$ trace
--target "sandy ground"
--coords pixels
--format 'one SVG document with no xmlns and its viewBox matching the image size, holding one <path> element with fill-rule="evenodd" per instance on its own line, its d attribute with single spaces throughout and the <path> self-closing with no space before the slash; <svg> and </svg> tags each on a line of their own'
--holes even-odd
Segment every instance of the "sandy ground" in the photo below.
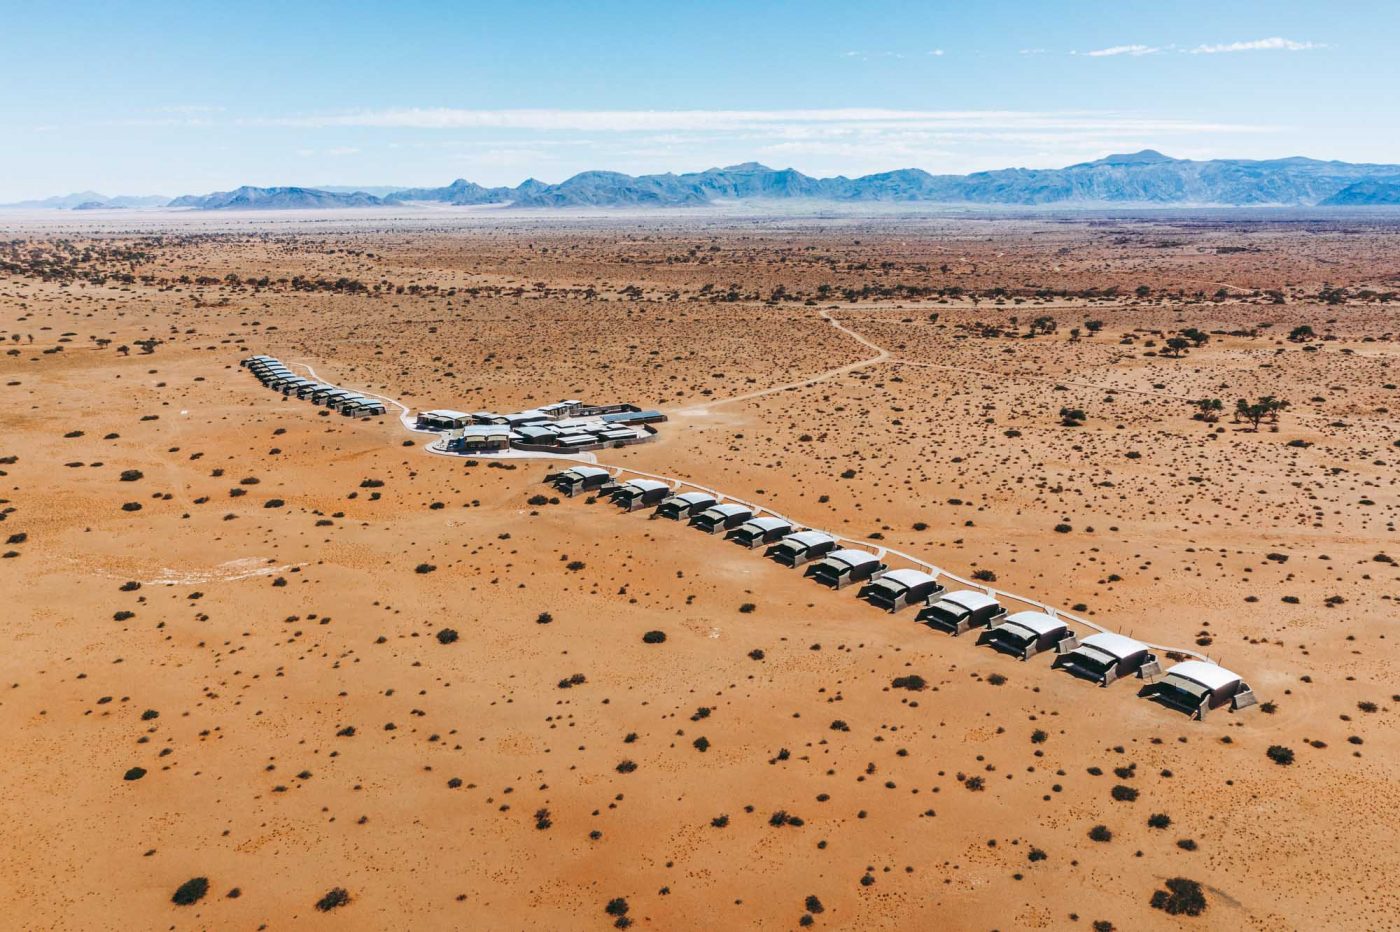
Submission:
<svg viewBox="0 0 1400 932">
<path fill-rule="evenodd" d="M 1380 222 L 766 218 L 415 221 L 404 225 L 325 216 L 12 226 L 0 246 L 0 485 L 0 587 L 8 597 L 0 659 L 0 737 L 7 751 L 1 794 L 0 906 L 14 929 L 609 928 L 616 897 L 634 925 L 658 928 L 862 928 L 1400 928 L 1397 632 L 1400 325 L 1400 228 Z M 1136 697 L 1136 680 L 1100 690 L 1035 660 L 1022 664 L 831 592 L 723 540 L 578 499 L 531 506 L 548 465 L 429 457 L 393 416 L 355 422 L 264 390 L 236 361 L 256 351 L 314 365 L 322 376 L 421 406 L 503 410 L 570 397 L 661 406 L 672 416 L 657 443 L 599 454 L 603 461 L 697 480 L 829 529 L 917 553 L 1143 638 L 1204 651 L 1246 677 L 1268 709 L 1217 713 L 1200 724 Z M 1175 876 L 1203 884 L 1206 913 L 1171 917 L 1148 903 Z M 1233 400 L 1269 394 L 1291 401 L 1276 424 L 1234 424 Z M 1211 336 L 1178 358 L 1161 352 L 1186 327 Z M 210 880 L 204 898 L 180 907 L 171 895 L 193 876 Z M 1194 420 L 1191 399 L 1223 398 L 1218 422 Z M 337 887 L 350 901 L 326 912 L 316 902 Z M 1055 332 L 1025 337 L 1037 317 L 1053 317 Z M 891 686 L 912 673 L 928 682 L 921 692 Z M 1082 409 L 1083 426 L 1063 427 L 1061 408 Z M 1265 755 L 1276 744 L 1296 753 L 1287 767 Z M 1286 339 L 1306 323 L 1318 339 Z"/>
</svg>

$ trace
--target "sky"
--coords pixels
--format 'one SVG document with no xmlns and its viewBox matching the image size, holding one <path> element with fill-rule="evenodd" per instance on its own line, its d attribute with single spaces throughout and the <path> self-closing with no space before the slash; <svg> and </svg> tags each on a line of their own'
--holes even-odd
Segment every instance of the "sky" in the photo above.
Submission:
<svg viewBox="0 0 1400 932">
<path fill-rule="evenodd" d="M 906 167 L 950 174 L 1012 166 L 1057 167 L 1145 147 L 1188 158 L 1270 158 L 1297 155 L 1352 161 L 1400 162 L 1400 2 L 1046 0 L 727 2 L 588 0 L 526 2 L 164 2 L 0 1 L 0 202 L 86 190 L 109 194 L 201 194 L 242 185 L 443 185 L 460 176 L 487 185 L 561 181 L 578 171 L 681 172 L 752 160 L 818 175 L 855 175 Z"/>
</svg>

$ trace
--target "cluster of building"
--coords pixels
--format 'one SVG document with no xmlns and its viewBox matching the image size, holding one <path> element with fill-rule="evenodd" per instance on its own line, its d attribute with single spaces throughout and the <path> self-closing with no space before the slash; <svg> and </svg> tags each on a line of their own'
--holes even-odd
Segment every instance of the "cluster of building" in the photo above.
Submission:
<svg viewBox="0 0 1400 932">
<path fill-rule="evenodd" d="M 483 411 L 470 413 L 451 410 L 435 410 L 418 413 L 416 423 L 418 429 L 439 431 L 444 434 L 446 449 L 451 452 L 465 453 L 498 451 L 512 448 L 540 452 L 576 452 L 635 444 L 650 440 L 658 433 L 652 425 L 666 421 L 666 416 L 659 411 L 642 409 L 630 404 L 589 405 L 577 400 L 564 401 L 510 414 Z"/>
<path fill-rule="evenodd" d="M 991 593 L 971 589 L 949 590 L 939 579 L 946 574 L 937 569 L 889 568 L 880 554 L 841 546 L 839 538 L 821 531 L 797 527 L 781 516 L 756 514 L 753 507 L 737 502 L 721 502 L 707 491 L 678 492 L 671 484 L 647 477 L 621 481 L 602 467 L 578 466 L 548 475 L 545 480 L 567 497 L 588 493 L 594 500 L 607 500 L 628 512 L 651 508 L 653 517 L 682 521 L 708 534 L 719 535 L 751 550 L 763 546 L 765 556 L 786 567 L 803 567 L 803 575 L 834 590 L 857 586 L 857 597 L 891 614 L 913 607 L 916 622 L 953 636 L 977 630 L 976 643 L 1023 661 L 1043 653 L 1054 653 L 1053 667 L 1105 687 L 1122 678 L 1136 677 L 1146 682 L 1138 694 L 1200 719 L 1215 708 L 1241 709 L 1257 704 L 1256 696 L 1240 676 L 1216 664 L 1199 660 L 1183 660 L 1164 672 L 1160 660 L 1147 644 L 1107 631 L 1082 637 L 1061 617 L 1046 611 L 1009 612 Z"/>
<path fill-rule="evenodd" d="M 385 414 L 387 409 L 382 401 L 327 383 L 297 375 L 272 356 L 258 355 L 241 361 L 240 365 L 248 369 L 267 387 L 281 392 L 285 396 L 308 400 L 316 404 L 325 406 L 346 416 L 368 416 Z"/>
</svg>

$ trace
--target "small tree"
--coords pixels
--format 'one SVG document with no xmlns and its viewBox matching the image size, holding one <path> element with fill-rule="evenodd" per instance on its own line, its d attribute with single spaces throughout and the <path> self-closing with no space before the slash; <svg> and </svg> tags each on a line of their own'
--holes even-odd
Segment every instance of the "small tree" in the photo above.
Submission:
<svg viewBox="0 0 1400 932">
<path fill-rule="evenodd" d="M 1223 409 L 1223 402 L 1219 399 L 1200 399 L 1191 403 L 1197 410 L 1196 419 L 1211 423 L 1217 421 L 1220 413 Z"/>
<path fill-rule="evenodd" d="M 1191 347 L 1191 341 L 1183 337 L 1170 337 L 1165 341 L 1171 355 L 1180 358 L 1187 349 Z"/>
<path fill-rule="evenodd" d="M 1287 338 L 1293 342 L 1305 342 L 1315 338 L 1315 331 L 1308 325 L 1299 325 L 1291 330 Z"/>
</svg>

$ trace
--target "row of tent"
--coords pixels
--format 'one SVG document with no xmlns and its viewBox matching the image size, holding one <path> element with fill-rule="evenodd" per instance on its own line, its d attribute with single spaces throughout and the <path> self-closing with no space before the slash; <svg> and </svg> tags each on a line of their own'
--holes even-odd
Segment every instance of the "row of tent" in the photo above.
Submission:
<svg viewBox="0 0 1400 932">
<path fill-rule="evenodd" d="M 1011 613 L 990 594 L 969 588 L 950 592 L 939 580 L 941 572 L 889 567 L 878 554 L 842 546 L 835 536 L 816 530 L 800 528 L 780 516 L 756 514 L 752 507 L 736 502 L 722 502 L 706 491 L 675 492 L 668 483 L 644 478 L 620 481 L 602 467 L 579 466 L 548 475 L 545 480 L 568 497 L 586 493 L 607 500 L 628 512 L 652 508 L 652 517 L 683 521 L 699 530 L 723 537 L 749 549 L 765 547 L 764 556 L 784 566 L 804 568 L 803 575 L 834 590 L 858 585 L 857 597 L 891 614 L 913 606 L 917 622 L 954 636 L 978 630 L 977 642 L 1024 661 L 1043 652 L 1054 652 L 1053 667 L 1106 687 L 1119 679 L 1135 676 L 1148 682 L 1138 694 L 1198 718 L 1215 708 L 1241 709 L 1258 704 L 1252 690 L 1238 675 L 1214 663 L 1186 659 L 1163 673 L 1161 662 L 1148 645 L 1117 633 L 1099 632 L 1082 638 L 1061 618 L 1042 610 Z"/>
<path fill-rule="evenodd" d="M 257 355 L 241 361 L 240 365 L 248 369 L 266 386 L 281 392 L 285 396 L 309 400 L 316 404 L 323 405 L 346 416 L 369 416 L 386 414 L 387 408 L 381 400 L 362 395 L 346 389 L 295 374 L 273 356 Z"/>
</svg>

